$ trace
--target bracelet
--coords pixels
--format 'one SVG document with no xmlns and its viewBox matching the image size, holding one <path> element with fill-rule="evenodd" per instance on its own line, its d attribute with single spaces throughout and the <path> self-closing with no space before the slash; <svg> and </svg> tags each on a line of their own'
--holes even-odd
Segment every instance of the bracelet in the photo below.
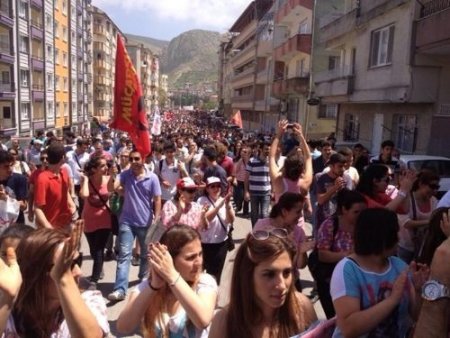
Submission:
<svg viewBox="0 0 450 338">
<path fill-rule="evenodd" d="M 176 284 L 180 278 L 181 276 L 180 272 L 174 282 L 170 283 L 169 286 L 171 286 L 171 287 L 176 285 Z"/>
<path fill-rule="evenodd" d="M 149 286 L 151 290 L 156 291 L 158 291 L 162 288 L 156 288 L 151 285 L 151 281 L 149 278 L 148 282 L 148 286 Z"/>
</svg>

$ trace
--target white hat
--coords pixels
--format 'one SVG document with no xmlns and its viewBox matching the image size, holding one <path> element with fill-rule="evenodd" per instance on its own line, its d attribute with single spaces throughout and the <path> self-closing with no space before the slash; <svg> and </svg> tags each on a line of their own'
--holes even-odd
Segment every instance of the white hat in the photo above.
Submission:
<svg viewBox="0 0 450 338">
<path fill-rule="evenodd" d="M 214 176 L 212 176 L 207 178 L 206 183 L 207 186 L 212 184 L 215 183 L 221 183 L 221 181 L 218 177 Z"/>
</svg>

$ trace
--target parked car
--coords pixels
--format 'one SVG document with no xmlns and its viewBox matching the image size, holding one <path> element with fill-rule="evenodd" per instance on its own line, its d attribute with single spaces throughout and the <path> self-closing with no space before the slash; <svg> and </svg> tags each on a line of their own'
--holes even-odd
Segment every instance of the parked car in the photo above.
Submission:
<svg viewBox="0 0 450 338">
<path fill-rule="evenodd" d="M 439 199 L 448 191 L 450 190 L 450 158 L 436 156 L 422 155 L 401 155 L 399 160 L 406 168 L 414 170 L 419 171 L 423 169 L 427 169 L 436 172 L 440 177 L 440 188 L 438 192 L 436 197 Z"/>
</svg>

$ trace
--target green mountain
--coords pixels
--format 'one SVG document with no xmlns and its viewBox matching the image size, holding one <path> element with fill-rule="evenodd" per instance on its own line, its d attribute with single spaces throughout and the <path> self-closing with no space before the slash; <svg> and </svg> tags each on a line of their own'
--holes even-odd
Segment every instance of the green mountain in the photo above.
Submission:
<svg viewBox="0 0 450 338">
<path fill-rule="evenodd" d="M 128 41 L 134 43 L 142 43 L 160 56 L 161 73 L 168 75 L 169 82 L 169 86 L 174 89 L 185 89 L 189 83 L 189 88 L 194 88 L 205 87 L 214 87 L 217 80 L 218 72 L 218 57 L 217 53 L 220 42 L 220 33 L 203 30 L 191 30 L 181 34 L 170 41 L 171 42 L 136 35 L 126 34 Z"/>
</svg>

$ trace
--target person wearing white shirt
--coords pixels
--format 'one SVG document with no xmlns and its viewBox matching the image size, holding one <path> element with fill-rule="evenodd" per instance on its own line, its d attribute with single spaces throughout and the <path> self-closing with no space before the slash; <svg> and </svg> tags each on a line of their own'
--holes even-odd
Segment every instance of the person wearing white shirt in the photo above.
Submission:
<svg viewBox="0 0 450 338">
<path fill-rule="evenodd" d="M 74 187 L 74 193 L 78 198 L 79 212 L 80 216 L 83 210 L 84 203 L 83 199 L 78 197 L 81 188 L 81 181 L 80 172 L 84 170 L 84 166 L 89 160 L 89 155 L 87 152 L 89 145 L 89 141 L 82 139 L 77 139 L 76 146 L 75 150 L 69 151 L 66 155 L 68 165 L 72 174 L 73 183 Z"/>
</svg>

